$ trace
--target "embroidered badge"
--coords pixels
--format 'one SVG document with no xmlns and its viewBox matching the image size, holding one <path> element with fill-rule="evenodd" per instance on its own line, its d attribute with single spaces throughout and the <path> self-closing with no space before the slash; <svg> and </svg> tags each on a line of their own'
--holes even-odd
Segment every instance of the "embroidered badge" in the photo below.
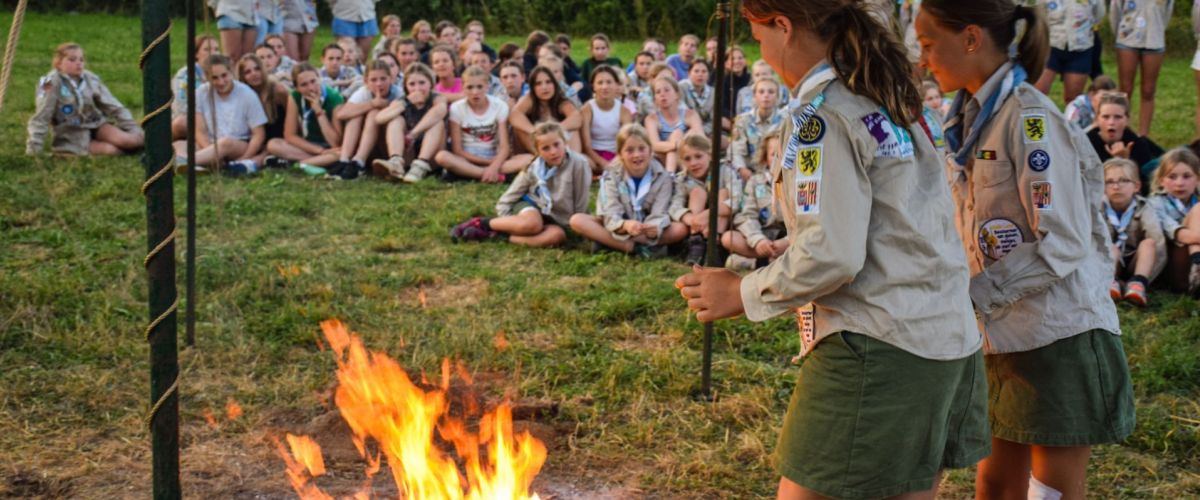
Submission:
<svg viewBox="0 0 1200 500">
<path fill-rule="evenodd" d="M 1036 181 L 1031 184 L 1031 196 L 1034 207 L 1038 210 L 1044 211 L 1052 209 L 1052 183 L 1049 181 Z"/>
<path fill-rule="evenodd" d="M 755 197 L 761 199 L 766 198 L 770 195 L 769 188 L 766 184 L 757 184 L 754 188 Z"/>
<path fill-rule="evenodd" d="M 823 137 L 825 132 L 825 124 L 822 118 L 814 115 L 799 131 L 797 135 L 802 144 L 813 144 L 820 141 Z"/>
<path fill-rule="evenodd" d="M 986 222 L 980 227 L 978 237 L 980 250 L 984 255 L 993 260 L 999 260 L 1009 253 L 1022 242 L 1022 236 L 1020 230 L 1012 221 L 1005 219 L 993 219 Z"/>
<path fill-rule="evenodd" d="M 798 214 L 815 214 L 819 213 L 819 192 L 820 180 L 805 180 L 796 182 L 796 210 Z"/>
<path fill-rule="evenodd" d="M 61 112 L 65 115 L 71 115 L 74 111 L 74 109 L 72 105 L 68 104 L 61 106 Z"/>
<path fill-rule="evenodd" d="M 798 176 L 810 177 L 817 176 L 820 172 L 820 168 L 822 164 L 822 153 L 823 147 L 818 145 L 813 147 L 799 148 L 797 156 Z"/>
<path fill-rule="evenodd" d="M 1048 153 L 1041 149 L 1035 150 L 1028 155 L 1028 162 L 1031 169 L 1036 172 L 1042 172 L 1048 169 L 1051 164 L 1051 159 Z"/>
<path fill-rule="evenodd" d="M 1022 125 L 1024 136 L 1024 141 L 1026 144 L 1044 142 L 1046 137 L 1045 116 L 1040 114 L 1035 115 L 1022 115 Z"/>
<path fill-rule="evenodd" d="M 806 352 L 815 340 L 815 308 L 812 303 L 796 308 L 796 318 L 801 344 L 801 353 Z"/>
<path fill-rule="evenodd" d="M 876 112 L 861 118 L 869 132 L 878 144 L 875 157 L 906 158 L 912 157 L 914 153 L 914 147 L 911 137 L 907 131 L 896 126 L 882 113 Z"/>
<path fill-rule="evenodd" d="M 996 151 L 992 150 L 981 150 L 977 152 L 976 159 L 985 160 L 996 160 L 997 156 Z"/>
</svg>

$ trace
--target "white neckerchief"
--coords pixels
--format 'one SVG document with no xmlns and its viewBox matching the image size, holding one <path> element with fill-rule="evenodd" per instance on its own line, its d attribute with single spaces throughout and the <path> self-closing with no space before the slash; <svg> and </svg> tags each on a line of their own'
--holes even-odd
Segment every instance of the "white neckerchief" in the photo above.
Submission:
<svg viewBox="0 0 1200 500">
<path fill-rule="evenodd" d="M 565 156 L 562 163 L 559 167 L 549 167 L 541 157 L 537 157 L 532 166 L 531 171 L 537 183 L 536 188 L 537 195 L 545 200 L 545 205 L 540 211 L 545 215 L 549 215 L 552 210 L 553 202 L 548 183 L 557 173 L 561 166 L 565 165 L 567 159 Z"/>
<path fill-rule="evenodd" d="M 635 212 L 635 217 L 638 222 L 643 222 L 645 218 L 643 204 L 646 197 L 650 193 L 650 188 L 654 180 L 653 166 L 651 163 L 639 183 L 635 183 L 632 176 L 626 173 L 625 182 L 629 190 Z"/>
<path fill-rule="evenodd" d="M 1122 256 L 1122 261 L 1124 261 L 1123 255 L 1125 244 L 1128 238 L 1128 234 L 1127 230 L 1131 223 L 1138 204 L 1136 196 L 1122 214 L 1117 214 L 1107 200 L 1104 201 L 1104 206 L 1107 218 L 1110 224 L 1116 229 L 1117 235 L 1114 244 Z"/>
</svg>

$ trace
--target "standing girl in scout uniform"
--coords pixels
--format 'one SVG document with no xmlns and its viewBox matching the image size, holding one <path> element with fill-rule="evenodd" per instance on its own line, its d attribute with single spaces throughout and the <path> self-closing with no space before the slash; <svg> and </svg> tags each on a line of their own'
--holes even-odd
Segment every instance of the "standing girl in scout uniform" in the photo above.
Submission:
<svg viewBox="0 0 1200 500">
<path fill-rule="evenodd" d="M 1141 72 L 1138 132 L 1142 136 L 1149 135 L 1155 107 L 1155 98 L 1158 77 L 1165 57 L 1165 34 L 1174 6 L 1174 0 L 1112 0 L 1110 11 L 1110 25 L 1115 36 L 1120 91 L 1132 99 L 1134 79 L 1140 64 Z"/>
<path fill-rule="evenodd" d="M 180 68 L 175 74 L 172 80 L 172 86 L 175 96 L 172 102 L 172 119 L 171 126 L 173 139 L 184 139 L 187 134 L 187 124 L 186 115 L 188 98 L 187 81 L 189 68 L 185 67 Z M 194 43 L 196 50 L 196 63 L 191 69 L 195 74 L 195 84 L 197 88 L 208 81 L 202 65 L 212 55 L 221 53 L 216 39 L 210 35 L 200 35 L 195 38 Z"/>
<path fill-rule="evenodd" d="M 1154 207 L 1162 226 L 1164 235 L 1171 244 L 1167 259 L 1169 281 L 1168 286 L 1177 291 L 1185 290 L 1195 296 L 1200 290 L 1200 207 L 1200 160 L 1189 148 L 1176 148 L 1165 154 L 1153 178 L 1153 194 L 1150 198 L 1150 204 Z"/>
<path fill-rule="evenodd" d="M 686 262 L 693 265 L 703 263 L 706 250 L 706 241 L 710 231 L 708 203 L 709 175 L 712 142 L 701 134 L 692 134 L 683 138 L 677 152 L 681 167 L 675 178 L 675 184 L 669 212 L 671 220 L 684 224 L 688 230 Z M 722 162 L 721 166 L 717 233 L 719 237 L 726 232 L 732 215 L 736 210 L 741 187 L 737 175 Z"/>
<path fill-rule="evenodd" d="M 901 43 L 856 0 L 744 0 L 742 9 L 767 61 L 794 90 L 783 132 L 784 154 L 771 168 L 773 190 L 791 241 L 785 253 L 768 265 L 741 278 L 728 270 L 698 268 L 675 282 L 701 322 L 743 315 L 756 321 L 794 313 L 801 321 L 802 366 L 776 449 L 777 470 L 781 475 L 778 498 L 878 498 L 911 494 L 916 498 L 933 498 L 942 469 L 968 467 L 989 453 L 981 339 L 967 293 L 968 269 L 953 223 L 953 210 L 946 183 L 933 181 L 944 174 L 940 159 L 918 121 L 920 97 Z"/>
<path fill-rule="evenodd" d="M 781 256 L 787 250 L 788 242 L 786 228 L 778 207 L 778 203 L 772 192 L 771 173 L 766 170 L 754 173 L 744 184 L 740 210 L 735 215 L 733 221 L 736 230 L 723 234 L 721 241 L 723 246 L 735 254 L 752 259 L 764 259 L 760 262 L 768 262 Z M 781 145 L 780 131 L 778 129 L 762 137 L 757 161 L 764 165 L 773 165 L 779 156 Z"/>
<path fill-rule="evenodd" d="M 777 107 L 779 86 L 774 77 L 764 77 L 754 82 L 751 87 L 754 94 L 754 107 L 736 118 L 734 126 L 731 157 L 733 167 L 745 182 L 752 174 L 765 170 L 768 166 L 757 161 L 761 138 L 779 129 L 784 120 L 784 112 Z"/>
<path fill-rule="evenodd" d="M 650 148 L 651 138 L 641 125 L 631 124 L 622 127 L 617 136 L 618 159 L 612 163 L 601 177 L 595 216 L 587 214 L 576 214 L 569 219 L 571 229 L 593 242 L 593 250 L 599 245 L 646 258 L 665 255 L 666 246 L 682 240 L 688 234 L 684 224 L 671 222 L 668 212 L 672 195 L 674 179 L 654 157 Z"/>
<path fill-rule="evenodd" d="M 1063 82 L 1063 102 L 1071 102 L 1082 93 L 1086 83 L 1093 70 L 1094 27 L 1103 21 L 1105 13 L 1104 0 L 1039 0 L 1038 3 L 1044 5 L 1046 9 L 1049 32 L 1050 55 L 1041 77 L 1034 86 L 1048 96 L 1055 77 L 1061 74 Z"/>
<path fill-rule="evenodd" d="M 915 25 L 923 51 L 921 64 L 932 72 L 945 91 L 959 91 L 946 120 L 948 170 L 957 208 L 957 219 L 971 268 L 970 297 L 985 330 L 993 453 L 979 465 L 976 483 L 977 498 L 1010 498 L 1028 493 L 1029 498 L 1084 498 L 1090 446 L 1121 441 L 1132 432 L 1134 421 L 1132 390 L 1115 307 L 1107 292 L 1113 269 L 1108 230 L 1102 216 L 1102 165 L 1084 136 L 1058 111 L 1056 105 L 1028 82 L 1037 80 L 1048 56 L 1047 28 L 1040 9 L 1014 5 L 1011 0 L 924 0 Z"/>
<path fill-rule="evenodd" d="M 499 234 L 506 235 L 511 242 L 532 247 L 548 247 L 560 245 L 566 241 L 566 229 L 572 216 L 587 213 L 591 180 L 591 166 L 585 157 L 566 148 L 565 132 L 558 123 L 544 122 L 535 127 L 533 135 L 538 155 L 528 167 L 519 173 L 511 185 L 496 203 L 496 218 L 473 217 L 450 231 L 453 241 L 480 241 L 492 238 Z"/>
<path fill-rule="evenodd" d="M 38 82 L 36 111 L 29 121 L 26 155 L 40 154 L 47 134 L 53 130 L 52 150 L 56 153 L 76 155 L 118 155 L 138 150 L 144 145 L 144 134 L 133 119 L 131 112 L 111 93 L 98 76 L 86 69 L 83 49 L 76 43 L 63 43 L 56 48 L 51 71 Z"/>
<path fill-rule="evenodd" d="M 256 0 L 208 0 L 208 5 L 215 10 L 217 28 L 220 30 L 221 43 L 231 60 L 239 60 L 243 54 L 252 52 L 257 38 L 258 24 L 256 18 Z"/>
</svg>

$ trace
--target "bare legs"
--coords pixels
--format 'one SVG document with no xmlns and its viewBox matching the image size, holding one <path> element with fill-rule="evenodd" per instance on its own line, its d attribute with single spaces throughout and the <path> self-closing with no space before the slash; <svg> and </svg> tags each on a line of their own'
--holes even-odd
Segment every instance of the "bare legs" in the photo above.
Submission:
<svg viewBox="0 0 1200 500">
<path fill-rule="evenodd" d="M 144 144 L 144 135 L 140 129 L 129 132 L 124 131 L 111 124 L 105 124 L 96 130 L 89 146 L 89 154 L 96 156 L 111 156 L 123 154 L 141 149 Z"/>
<path fill-rule="evenodd" d="M 1029 445 L 993 438 L 992 454 L 979 463 L 976 480 L 976 497 L 981 500 L 993 500 L 1026 499 L 1028 491 L 1030 474 L 1043 484 L 1060 492 L 1064 500 L 1077 500 L 1085 498 L 1087 465 L 1090 455 L 1090 447 L 1052 447 Z"/>
<path fill-rule="evenodd" d="M 553 224 L 547 225 L 543 222 L 542 214 L 538 210 L 526 209 L 516 215 L 510 216 L 497 217 L 489 220 L 489 224 L 492 229 L 509 235 L 509 241 L 518 244 L 538 248 L 558 246 L 566 241 L 566 234 L 563 228 Z"/>
<path fill-rule="evenodd" d="M 1132 101 L 1134 79 L 1140 64 L 1142 72 L 1140 89 L 1138 135 L 1147 136 L 1150 132 L 1155 106 L 1157 82 L 1165 54 L 1145 52 L 1129 49 L 1117 49 L 1119 74 L 1119 85 L 1120 91 L 1129 95 Z"/>
</svg>

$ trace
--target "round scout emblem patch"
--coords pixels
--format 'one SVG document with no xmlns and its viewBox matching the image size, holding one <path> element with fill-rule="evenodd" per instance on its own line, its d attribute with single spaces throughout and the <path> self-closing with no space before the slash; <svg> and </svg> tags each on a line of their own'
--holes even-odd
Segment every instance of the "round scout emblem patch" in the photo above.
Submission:
<svg viewBox="0 0 1200 500">
<path fill-rule="evenodd" d="M 979 230 L 979 247 L 982 253 L 992 260 L 1000 260 L 1022 242 L 1022 236 L 1018 227 L 1008 219 L 993 219 L 984 223 Z"/>
<path fill-rule="evenodd" d="M 813 116 L 799 131 L 797 135 L 801 143 L 806 144 L 812 144 L 821 140 L 825 132 L 825 125 L 823 119 L 817 116 Z"/>
<path fill-rule="evenodd" d="M 74 109 L 72 105 L 68 104 L 62 106 L 61 110 L 64 115 L 69 115 L 73 113 Z"/>
<path fill-rule="evenodd" d="M 1029 167 L 1036 172 L 1042 172 L 1048 169 L 1051 164 L 1051 159 L 1048 153 L 1041 149 L 1031 152 L 1028 158 Z"/>
</svg>

